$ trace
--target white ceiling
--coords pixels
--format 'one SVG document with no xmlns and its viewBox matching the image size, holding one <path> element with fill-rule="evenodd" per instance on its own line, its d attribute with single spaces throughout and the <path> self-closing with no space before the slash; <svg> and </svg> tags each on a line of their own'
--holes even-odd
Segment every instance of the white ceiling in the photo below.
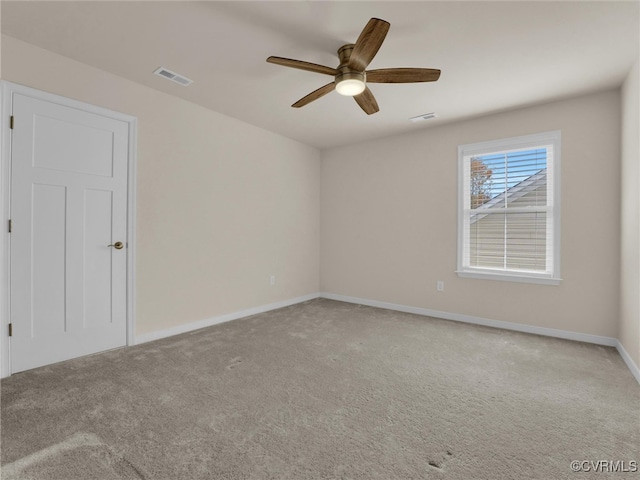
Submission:
<svg viewBox="0 0 640 480">
<path fill-rule="evenodd" d="M 367 1 L 231 2 L 109 2 L 3 1 L 2 6 L 2 29 L 3 33 L 316 147 L 323 148 L 429 127 L 447 122 L 620 85 L 639 54 L 639 5 L 637 1 L 619 2 L 456 2 L 371 2 Z M 342 44 L 354 42 L 370 17 L 383 18 L 392 24 L 385 41 L 369 68 L 406 67 L 441 68 L 442 74 L 438 83 L 370 85 L 381 111 L 368 117 L 351 98 L 332 93 L 298 110 L 289 105 L 329 81 L 331 77 L 265 63 L 270 54 L 337 67 L 337 50 Z M 160 65 L 195 80 L 190 87 L 182 87 L 151 74 Z M 434 111 L 438 119 L 411 124 L 407 118 Z"/>
</svg>

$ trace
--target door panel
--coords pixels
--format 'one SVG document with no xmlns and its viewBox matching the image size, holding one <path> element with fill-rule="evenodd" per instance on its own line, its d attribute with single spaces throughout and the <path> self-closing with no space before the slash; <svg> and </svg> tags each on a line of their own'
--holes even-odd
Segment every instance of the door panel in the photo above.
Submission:
<svg viewBox="0 0 640 480">
<path fill-rule="evenodd" d="M 25 267 L 31 269 L 31 275 L 25 276 L 24 280 L 32 282 L 31 298 L 27 299 L 32 306 L 31 314 L 27 316 L 32 337 L 41 336 L 46 338 L 59 330 L 66 331 L 65 270 L 66 196 L 66 188 L 61 186 L 33 184 L 32 189 L 33 226 L 31 242 L 31 259 L 26 258 Z M 39 299 L 35 303 L 32 299 Z"/>
<path fill-rule="evenodd" d="M 127 249 L 117 250 L 109 246 L 118 241 L 126 242 L 127 206 L 128 122 L 20 94 L 13 93 L 14 128 L 12 132 L 11 235 L 11 320 L 13 327 L 11 342 L 11 365 L 13 373 L 63 360 L 126 345 L 126 275 Z"/>
<path fill-rule="evenodd" d="M 113 132 L 102 130 L 63 120 L 36 114 L 34 118 L 34 167 L 112 177 L 113 172 L 113 160 L 112 156 Z M 66 140 L 70 137 L 74 138 L 73 143 Z"/>
<path fill-rule="evenodd" d="M 96 190 L 85 190 L 84 195 L 85 216 L 84 221 L 84 315 L 84 328 L 112 323 L 113 319 L 111 304 L 111 285 L 113 281 L 111 268 L 112 256 L 120 253 L 107 246 L 111 236 L 111 225 L 103 221 L 103 219 L 112 217 L 112 192 Z"/>
</svg>

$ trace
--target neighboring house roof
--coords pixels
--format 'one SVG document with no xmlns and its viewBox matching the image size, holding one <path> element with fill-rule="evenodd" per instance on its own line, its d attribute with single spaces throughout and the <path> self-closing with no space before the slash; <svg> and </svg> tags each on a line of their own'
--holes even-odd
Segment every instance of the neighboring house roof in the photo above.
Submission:
<svg viewBox="0 0 640 480">
<path fill-rule="evenodd" d="M 507 204 L 512 203 L 541 187 L 545 186 L 547 182 L 547 169 L 544 168 L 515 185 L 481 205 L 479 209 L 475 210 L 479 213 L 472 215 L 471 222 L 472 224 L 486 216 L 482 214 L 482 210 L 503 207 Z"/>
</svg>

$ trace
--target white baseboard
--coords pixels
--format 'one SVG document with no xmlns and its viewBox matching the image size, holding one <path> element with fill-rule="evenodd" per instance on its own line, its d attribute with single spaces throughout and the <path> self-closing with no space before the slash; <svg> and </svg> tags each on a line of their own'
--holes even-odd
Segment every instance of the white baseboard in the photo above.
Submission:
<svg viewBox="0 0 640 480">
<path fill-rule="evenodd" d="M 618 343 L 617 339 L 610 337 L 599 336 L 523 324 L 514 323 L 489 319 L 422 308 L 402 305 L 354 297 L 345 296 L 322 292 L 320 296 L 324 298 L 376 307 L 455 321 L 515 331 L 578 341 L 602 345 L 615 347 Z"/>
<path fill-rule="evenodd" d="M 461 322 L 529 333 L 601 345 L 615 347 L 636 380 L 640 383 L 640 370 L 617 338 L 600 336 L 522 324 L 500 321 L 465 315 L 451 313 L 372 300 L 329 293 L 321 292 L 319 297 L 340 301 L 404 312 Z"/>
<path fill-rule="evenodd" d="M 190 323 L 177 326 L 163 330 L 155 331 L 135 336 L 135 345 L 140 344 L 184 333 L 226 322 L 253 315 L 285 307 L 320 297 L 319 293 L 314 293 L 303 296 L 281 301 L 244 310 L 230 313 Z"/>
<path fill-rule="evenodd" d="M 218 316 L 162 330 L 135 336 L 135 344 L 140 344 L 188 332 L 226 322 L 300 303 L 317 298 L 322 298 L 409 313 L 472 324 L 504 329 L 601 345 L 615 347 L 636 380 L 640 383 L 640 370 L 626 351 L 618 339 L 611 337 L 600 336 L 536 326 L 489 319 L 473 316 L 452 313 L 361 298 L 341 295 L 325 292 L 321 292 L 290 299 Z"/>
<path fill-rule="evenodd" d="M 626 350 L 624 348 L 621 342 L 618 339 L 616 346 L 616 348 L 629 369 L 639 384 L 640 384 L 640 370 Z"/>
</svg>

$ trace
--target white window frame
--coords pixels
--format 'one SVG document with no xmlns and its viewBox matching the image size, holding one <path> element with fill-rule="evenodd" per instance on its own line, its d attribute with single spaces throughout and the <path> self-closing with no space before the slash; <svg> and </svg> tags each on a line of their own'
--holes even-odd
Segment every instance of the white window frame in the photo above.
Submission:
<svg viewBox="0 0 640 480">
<path fill-rule="evenodd" d="M 561 239 L 560 232 L 560 189 L 561 131 L 551 131 L 542 133 L 463 145 L 458 146 L 458 235 L 457 268 L 456 272 L 459 277 L 552 285 L 557 285 L 561 283 L 560 268 Z M 465 215 L 465 169 L 470 168 L 470 158 L 495 153 L 509 152 L 516 150 L 542 147 L 552 147 L 553 157 L 548 174 L 551 181 L 548 184 L 551 203 L 547 210 L 547 232 L 551 231 L 550 238 L 547 242 L 547 259 L 552 258 L 547 272 L 522 271 L 494 268 L 478 267 L 470 267 L 469 252 L 469 242 L 464 242 L 470 233 L 468 222 Z"/>
</svg>

